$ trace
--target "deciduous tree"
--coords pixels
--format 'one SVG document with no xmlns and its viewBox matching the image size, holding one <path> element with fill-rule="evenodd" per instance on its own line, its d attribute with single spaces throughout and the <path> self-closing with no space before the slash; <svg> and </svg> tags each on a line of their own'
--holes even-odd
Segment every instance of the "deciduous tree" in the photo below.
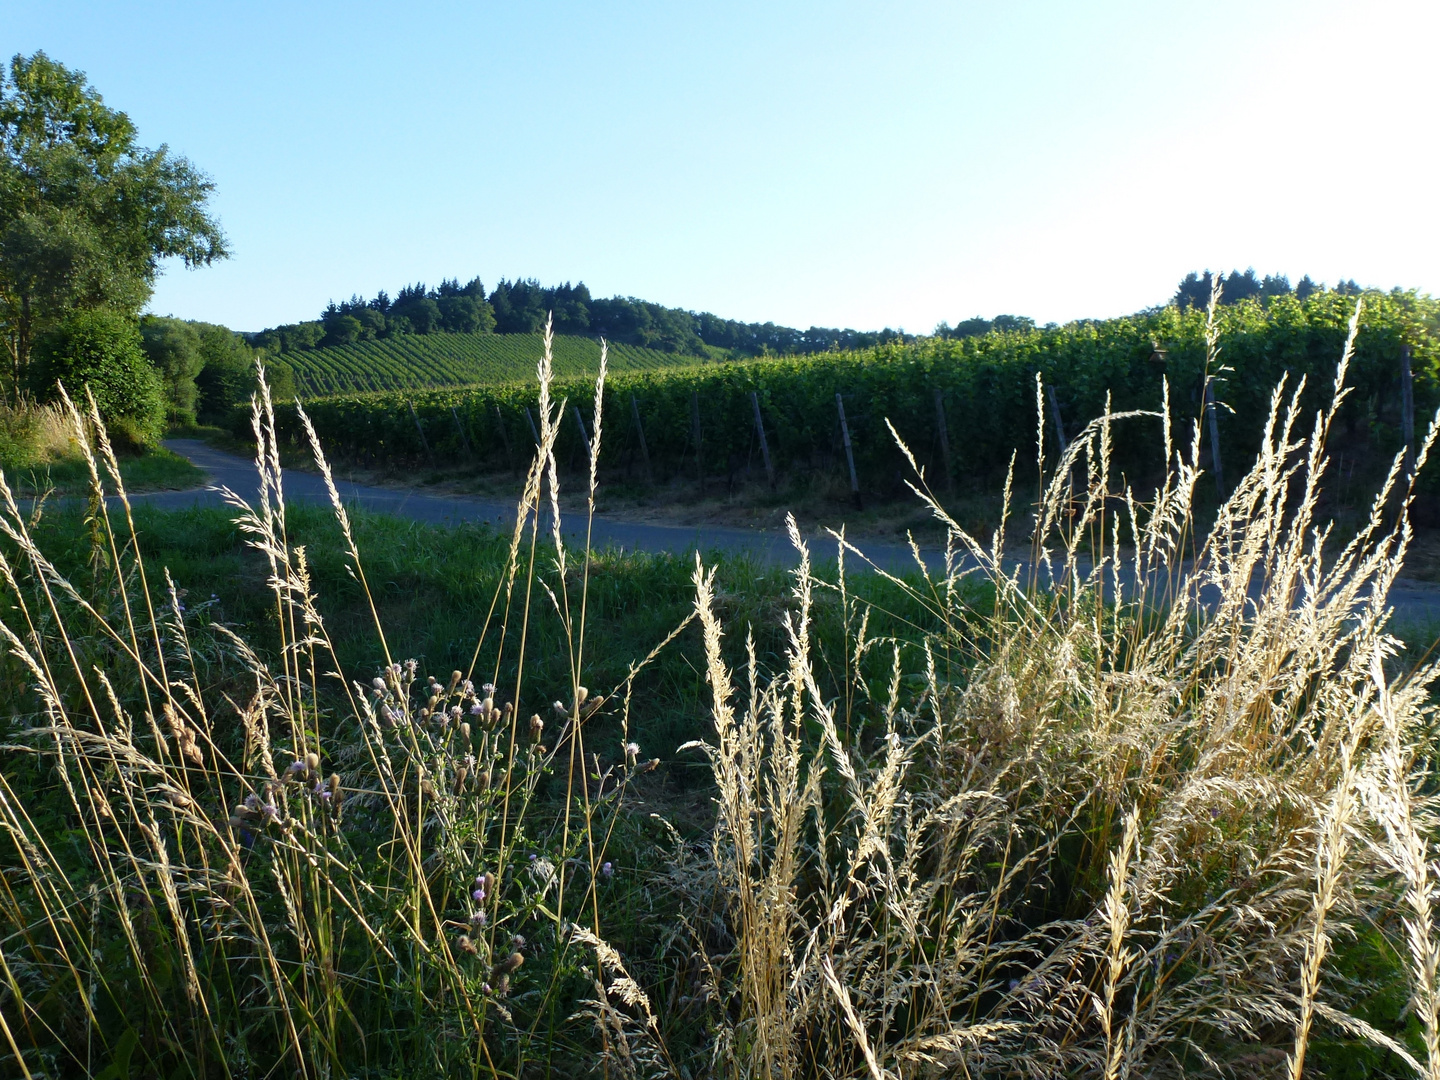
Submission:
<svg viewBox="0 0 1440 1080">
<path fill-rule="evenodd" d="M 188 266 L 206 265 L 227 255 L 225 238 L 206 206 L 214 184 L 191 163 L 163 146 L 153 150 L 140 147 L 133 123 L 126 114 L 107 107 L 85 77 L 39 52 L 30 57 L 16 55 L 0 78 L 0 326 L 11 363 L 10 382 L 17 390 L 25 384 L 24 374 L 36 336 L 78 309 L 111 309 L 133 317 L 148 299 L 164 258 L 178 257 Z"/>
</svg>

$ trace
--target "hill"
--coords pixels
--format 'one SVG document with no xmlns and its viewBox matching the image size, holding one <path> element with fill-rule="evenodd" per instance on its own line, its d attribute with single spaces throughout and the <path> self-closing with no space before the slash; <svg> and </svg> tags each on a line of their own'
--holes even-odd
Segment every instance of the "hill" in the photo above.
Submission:
<svg viewBox="0 0 1440 1080">
<path fill-rule="evenodd" d="M 293 371 L 302 397 L 374 391 L 390 391 L 481 384 L 501 384 L 533 379 L 543 343 L 540 334 L 438 333 L 410 335 L 286 353 L 283 358 Z M 616 371 L 643 371 L 666 367 L 687 366 L 703 362 L 705 357 L 681 355 L 630 344 L 611 344 L 608 365 Z M 593 374 L 599 365 L 599 342 L 584 336 L 556 335 L 553 352 L 556 375 L 561 377 Z"/>
</svg>

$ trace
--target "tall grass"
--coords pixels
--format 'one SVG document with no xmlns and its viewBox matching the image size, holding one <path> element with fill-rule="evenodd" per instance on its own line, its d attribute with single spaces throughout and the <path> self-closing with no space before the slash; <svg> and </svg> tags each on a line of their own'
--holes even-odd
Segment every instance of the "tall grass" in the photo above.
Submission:
<svg viewBox="0 0 1440 1080">
<path fill-rule="evenodd" d="M 554 444 L 564 403 L 550 399 L 549 350 L 540 365 L 540 448 L 527 474 L 501 582 L 476 626 L 471 669 L 425 677 L 374 615 L 376 675 L 368 684 L 342 676 L 304 550 L 288 537 L 273 410 L 263 386 L 252 415 L 261 485 L 257 506 L 231 496 L 242 531 L 265 561 L 279 648 L 263 657 L 235 632 L 195 627 L 169 577 L 148 567 L 127 508 L 98 503 L 93 560 L 84 580 L 67 579 L 43 551 L 9 486 L 2 487 L 8 669 L 35 688 L 35 713 L 15 718 L 0 779 L 3 862 L 0 1023 L 10 1071 L 25 1075 L 530 1076 L 592 1068 L 607 1075 L 777 1077 L 1300 1075 L 1338 1061 L 1440 1077 L 1440 940 L 1435 933 L 1429 663 L 1402 672 L 1384 601 L 1410 539 L 1400 458 L 1357 538 L 1331 556 L 1315 508 L 1359 313 L 1326 412 L 1302 418 L 1299 387 L 1276 389 L 1260 455 L 1203 536 L 1195 530 L 1199 429 L 1177 450 L 1167 413 L 1103 413 L 1052 463 L 1040 443 L 1032 560 L 1007 563 L 1004 527 L 986 544 L 948 517 L 916 468 L 915 489 L 948 533 L 945 564 L 891 580 L 942 629 L 902 639 L 880 637 L 845 574 L 863 555 L 839 535 L 837 573 L 821 575 L 792 523 L 800 563 L 780 618 L 789 647 L 774 666 L 749 647 L 743 672 L 731 667 L 713 571 L 695 563 L 695 606 L 714 729 L 681 751 L 704 754 L 713 775 L 714 822 L 702 838 L 671 831 L 648 883 L 674 918 L 668 934 L 616 944 L 624 913 L 607 908 L 612 846 L 652 765 L 628 737 L 636 674 L 686 628 L 683 623 L 608 693 L 585 688 L 589 551 L 568 552 L 560 536 Z M 524 682 L 533 621 L 544 608 L 560 622 L 571 675 L 566 698 L 537 708 Z M 1165 479 L 1142 497 L 1112 477 L 1113 432 L 1124 423 L 1158 427 Z M 821 605 L 838 608 L 846 630 L 840 655 L 823 653 L 812 632 Z M 348 515 L 330 486 L 351 572 L 378 612 Z M 1400 985 L 1408 1015 L 1376 1016 L 1366 1000 Z M 114 456 L 102 435 L 91 475 L 121 484 Z M 593 743 L 599 716 L 619 722 L 620 746 Z M 1347 960 L 1366 941 L 1383 962 L 1365 968 Z M 974 578 L 987 579 L 994 604 L 977 611 Z"/>
</svg>

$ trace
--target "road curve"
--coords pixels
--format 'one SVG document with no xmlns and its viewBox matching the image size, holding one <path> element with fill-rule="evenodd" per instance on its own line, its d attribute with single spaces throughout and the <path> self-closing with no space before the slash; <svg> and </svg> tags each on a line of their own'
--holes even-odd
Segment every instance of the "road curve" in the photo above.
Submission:
<svg viewBox="0 0 1440 1080">
<path fill-rule="evenodd" d="M 710 526 L 686 526 L 624 521 L 597 514 L 593 524 L 592 541 L 594 548 L 682 553 L 697 549 L 705 553 L 745 554 L 769 564 L 794 565 L 797 555 L 784 532 Z M 513 528 L 515 505 L 507 501 L 460 495 L 443 495 L 375 487 L 337 480 L 337 487 L 344 502 L 371 511 L 438 525 L 485 522 L 503 531 Z M 252 502 L 259 497 L 255 463 L 196 440 L 173 439 L 164 444 L 206 472 L 209 486 L 180 492 L 159 492 L 132 496 L 132 502 L 167 509 L 223 505 L 219 487 L 226 487 Z M 1440 585 L 1400 578 L 1390 592 L 1399 625 L 1440 628 Z M 283 478 L 287 501 L 330 504 L 322 478 L 309 472 L 285 470 Z M 866 542 L 857 544 L 876 565 L 891 571 L 914 568 L 913 556 L 905 545 Z M 584 517 L 574 514 L 561 525 L 570 542 L 584 543 Z M 811 548 L 818 558 L 833 555 L 834 547 L 830 537 L 811 537 Z M 921 551 L 928 563 L 938 565 L 942 553 L 935 549 Z"/>
</svg>

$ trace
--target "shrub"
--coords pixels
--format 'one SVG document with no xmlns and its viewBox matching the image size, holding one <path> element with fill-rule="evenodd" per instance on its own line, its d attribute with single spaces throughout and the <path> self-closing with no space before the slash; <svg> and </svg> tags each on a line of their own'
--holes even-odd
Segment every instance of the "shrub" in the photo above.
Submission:
<svg viewBox="0 0 1440 1080">
<path fill-rule="evenodd" d="M 255 350 L 238 334 L 220 325 L 196 323 L 202 367 L 197 377 L 199 419 L 203 422 L 220 425 L 235 422 L 237 410 L 244 412 L 243 425 L 248 428 L 248 404 L 258 389 L 255 364 Z M 294 379 L 288 366 L 282 362 L 270 361 L 266 367 L 274 399 L 283 402 L 291 400 L 295 393 Z"/>
<path fill-rule="evenodd" d="M 172 424 L 193 424 L 196 419 L 197 390 L 195 381 L 204 364 L 200 349 L 200 339 L 193 324 L 178 319 L 149 316 L 141 321 L 142 346 L 151 363 L 160 374 L 164 384 L 167 402 L 167 421 Z"/>
<path fill-rule="evenodd" d="M 103 309 L 77 310 L 36 341 L 28 374 L 31 392 L 41 402 L 58 400 L 57 382 L 78 402 L 84 402 L 87 386 L 94 397 L 101 416 L 115 435 L 142 446 L 155 443 L 163 432 L 166 408 L 163 385 L 159 373 L 146 358 L 136 320 L 121 313 Z"/>
</svg>

